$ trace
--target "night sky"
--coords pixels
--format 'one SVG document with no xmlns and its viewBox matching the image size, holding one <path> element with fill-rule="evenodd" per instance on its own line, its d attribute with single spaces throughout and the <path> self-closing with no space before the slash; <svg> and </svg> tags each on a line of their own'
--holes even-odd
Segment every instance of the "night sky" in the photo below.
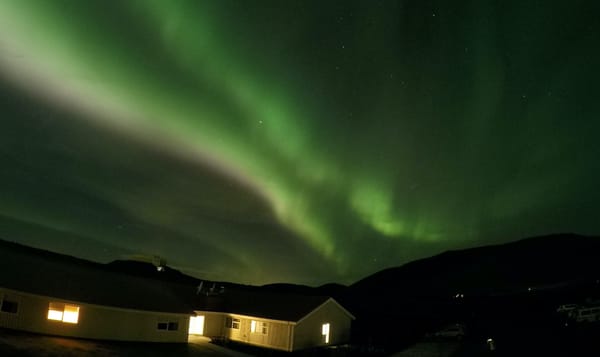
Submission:
<svg viewBox="0 0 600 357">
<path fill-rule="evenodd" d="M 258 284 L 284 281 L 314 285 L 330 282 L 351 283 L 375 271 L 448 250 L 510 241 L 529 236 L 562 232 L 600 234 L 598 207 L 600 200 L 600 22 L 598 1 L 196 1 L 162 0 L 94 1 L 0 0 L 0 238 L 103 262 L 140 255 L 161 255 L 170 266 L 201 278 Z"/>
</svg>

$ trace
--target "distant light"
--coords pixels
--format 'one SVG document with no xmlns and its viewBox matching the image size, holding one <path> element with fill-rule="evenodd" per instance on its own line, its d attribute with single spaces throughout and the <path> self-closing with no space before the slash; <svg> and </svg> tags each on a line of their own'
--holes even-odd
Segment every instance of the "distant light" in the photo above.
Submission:
<svg viewBox="0 0 600 357">
<path fill-rule="evenodd" d="M 487 343 L 488 347 L 490 351 L 494 351 L 496 349 L 494 340 L 492 338 L 488 338 Z"/>
<path fill-rule="evenodd" d="M 157 266 L 156 268 L 158 272 L 160 272 L 164 271 L 164 267 L 162 266 Z"/>
<path fill-rule="evenodd" d="M 528 291 L 531 292 L 532 290 L 531 286 L 530 288 L 529 286 Z"/>
</svg>

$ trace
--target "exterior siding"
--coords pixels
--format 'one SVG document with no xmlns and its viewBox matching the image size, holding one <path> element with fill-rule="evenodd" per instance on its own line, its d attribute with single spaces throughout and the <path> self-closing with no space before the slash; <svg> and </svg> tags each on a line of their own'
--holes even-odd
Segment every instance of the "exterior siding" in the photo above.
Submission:
<svg viewBox="0 0 600 357">
<path fill-rule="evenodd" d="M 88 304 L 25 293 L 0 288 L 0 297 L 19 303 L 17 313 L 0 312 L 0 327 L 45 334 L 84 338 L 129 341 L 170 342 L 187 342 L 189 321 L 189 316 L 184 314 L 164 313 L 125 309 Z M 78 323 L 72 324 L 47 319 L 50 302 L 72 304 L 80 307 L 79 312 Z M 160 322 L 175 322 L 179 325 L 177 331 L 158 330 L 156 325 Z"/>
<path fill-rule="evenodd" d="M 233 318 L 240 318 L 240 329 L 238 330 L 226 328 L 226 335 L 229 339 L 254 345 L 276 349 L 288 351 L 290 342 L 291 330 L 291 324 L 287 322 L 237 315 L 233 314 L 228 314 Z M 258 323 L 267 323 L 267 334 L 262 334 L 262 331 L 251 332 L 251 323 L 252 319 Z"/>
<path fill-rule="evenodd" d="M 205 331 L 204 335 L 213 338 L 224 338 L 230 340 L 279 350 L 290 351 L 292 333 L 294 324 L 290 322 L 280 321 L 227 313 L 221 313 L 196 311 L 196 315 L 205 315 Z M 258 323 L 267 323 L 267 333 L 262 335 L 262 331 L 251 332 L 252 319 Z M 239 319 L 239 329 L 229 328 L 224 325 L 228 317 L 234 319 Z"/>
<path fill-rule="evenodd" d="M 196 311 L 197 316 L 205 316 L 204 329 L 203 335 L 215 339 L 219 339 L 223 337 L 225 332 L 225 318 L 224 314 L 216 312 L 212 312 Z"/>
<path fill-rule="evenodd" d="M 343 344 L 349 342 L 350 338 L 350 331 L 352 318 L 334 302 L 329 300 L 297 323 L 294 330 L 293 347 L 293 351 L 319 346 Z M 328 322 L 330 325 L 329 343 L 325 344 L 322 332 L 322 326 Z"/>
</svg>

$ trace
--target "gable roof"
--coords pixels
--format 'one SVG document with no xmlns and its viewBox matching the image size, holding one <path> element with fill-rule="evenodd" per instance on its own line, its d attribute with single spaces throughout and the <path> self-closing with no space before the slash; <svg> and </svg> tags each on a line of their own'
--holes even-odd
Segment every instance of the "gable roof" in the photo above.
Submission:
<svg viewBox="0 0 600 357">
<path fill-rule="evenodd" d="M 114 307 L 160 312 L 179 313 L 192 313 L 192 308 L 181 301 L 164 282 L 119 273 L 107 270 L 103 265 L 71 257 L 31 248 L 10 242 L 0 241 L 0 287 L 54 298 Z"/>
<path fill-rule="evenodd" d="M 251 290 L 234 290 L 232 289 L 218 296 L 203 296 L 199 297 L 196 307 L 199 310 L 231 313 L 283 321 L 298 322 L 304 318 L 322 305 L 331 300 L 345 312 L 350 318 L 354 319 L 354 316 L 345 309 L 331 297 L 325 296 L 316 296 L 292 294 L 268 292 Z"/>
<path fill-rule="evenodd" d="M 322 306 L 329 302 L 333 303 L 335 305 L 349 317 L 352 319 L 350 320 L 355 320 L 356 318 L 353 314 L 346 309 L 339 303 L 333 298 L 330 297 L 324 302 L 309 313 L 301 318 L 301 319 L 297 321 L 298 323 L 307 318 L 316 311 Z"/>
</svg>

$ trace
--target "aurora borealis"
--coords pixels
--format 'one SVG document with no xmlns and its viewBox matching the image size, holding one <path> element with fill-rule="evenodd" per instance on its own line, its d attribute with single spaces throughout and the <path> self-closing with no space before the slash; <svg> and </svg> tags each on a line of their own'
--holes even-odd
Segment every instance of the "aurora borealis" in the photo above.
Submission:
<svg viewBox="0 0 600 357">
<path fill-rule="evenodd" d="M 595 211 L 600 199 L 599 91 L 600 33 L 597 16 L 600 5 L 593 1 L 551 2 L 541 1 L 190 1 L 170 0 L 90 1 L 0 0 L 0 165 L 0 238 L 102 262 L 132 255 L 159 254 L 173 267 L 203 278 L 258 284 L 282 281 L 315 285 L 332 281 L 350 283 L 380 269 L 452 249 L 509 241 L 534 235 L 562 232 L 600 234 L 600 222 Z"/>
</svg>

